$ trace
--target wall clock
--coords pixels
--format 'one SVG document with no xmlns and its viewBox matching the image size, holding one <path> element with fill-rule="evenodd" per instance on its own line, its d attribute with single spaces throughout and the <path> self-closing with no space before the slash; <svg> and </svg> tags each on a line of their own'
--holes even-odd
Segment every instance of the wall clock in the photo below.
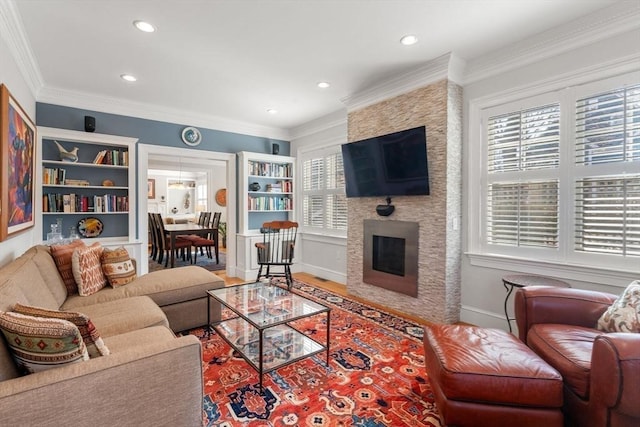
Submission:
<svg viewBox="0 0 640 427">
<path fill-rule="evenodd" d="M 216 192 L 215 196 L 215 200 L 218 205 L 222 206 L 226 206 L 226 189 L 221 189 Z"/>
<path fill-rule="evenodd" d="M 181 136 L 183 142 L 187 145 L 191 146 L 195 146 L 199 145 L 202 139 L 201 133 L 197 128 L 193 127 L 185 127 L 182 131 Z"/>
</svg>

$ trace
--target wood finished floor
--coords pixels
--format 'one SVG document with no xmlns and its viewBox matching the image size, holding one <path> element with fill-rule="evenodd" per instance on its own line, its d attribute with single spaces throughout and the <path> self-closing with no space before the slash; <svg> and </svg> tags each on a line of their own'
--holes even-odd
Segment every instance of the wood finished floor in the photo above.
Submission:
<svg viewBox="0 0 640 427">
<path fill-rule="evenodd" d="M 311 285 L 351 299 L 371 306 L 397 316 L 403 317 L 421 325 L 429 325 L 431 323 L 419 317 L 407 314 L 361 298 L 348 294 L 347 290 L 345 285 L 335 282 L 317 277 L 307 273 L 294 273 L 293 277 L 298 280 L 307 283 Z M 215 274 L 224 279 L 227 286 L 243 283 L 246 281 L 236 277 L 227 277 L 225 271 L 215 272 Z"/>
</svg>

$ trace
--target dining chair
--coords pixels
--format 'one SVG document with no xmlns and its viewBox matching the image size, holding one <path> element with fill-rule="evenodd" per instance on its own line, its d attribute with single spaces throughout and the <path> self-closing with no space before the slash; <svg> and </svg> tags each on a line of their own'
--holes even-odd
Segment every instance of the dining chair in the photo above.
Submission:
<svg viewBox="0 0 640 427">
<path fill-rule="evenodd" d="M 221 212 L 215 212 L 211 220 L 210 227 L 214 230 L 206 237 L 200 236 L 200 238 L 191 240 L 192 244 L 195 248 L 194 252 L 193 263 L 195 264 L 197 261 L 197 255 L 198 249 L 199 247 L 202 255 L 202 249 L 205 248 L 207 253 L 208 258 L 212 259 L 213 255 L 211 249 L 212 248 L 214 249 L 216 260 L 216 264 L 219 264 L 218 232 L 218 228 L 221 216 Z"/>
<path fill-rule="evenodd" d="M 182 260 L 185 260 L 185 254 L 190 259 L 190 252 L 191 242 L 179 235 L 175 240 L 175 246 L 171 247 L 171 240 L 164 227 L 164 222 L 160 214 L 154 214 L 154 217 L 159 237 L 158 241 L 160 246 L 159 250 L 161 251 L 158 262 L 161 263 L 165 255 L 166 256 L 165 263 L 166 268 L 171 257 L 171 251 L 174 251 L 174 257 L 177 258 L 179 254 L 178 251 L 180 248 Z"/>
<path fill-rule="evenodd" d="M 257 250 L 259 269 L 256 281 L 259 281 L 261 277 L 271 278 L 272 277 L 285 277 L 288 289 L 291 289 L 293 281 L 290 267 L 293 262 L 295 244 L 297 233 L 298 223 L 290 221 L 272 221 L 270 222 L 265 222 L 260 230 L 263 236 L 262 241 L 255 244 Z M 283 272 L 274 273 L 270 272 L 272 267 L 283 267 Z M 263 275 L 263 268 L 267 269 Z"/>
</svg>

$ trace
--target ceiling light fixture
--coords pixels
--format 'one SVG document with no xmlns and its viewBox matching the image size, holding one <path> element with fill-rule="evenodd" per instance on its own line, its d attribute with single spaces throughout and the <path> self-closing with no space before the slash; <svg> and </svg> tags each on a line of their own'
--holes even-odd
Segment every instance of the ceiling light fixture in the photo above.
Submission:
<svg viewBox="0 0 640 427">
<path fill-rule="evenodd" d="M 179 165 L 180 167 L 179 172 L 179 176 L 178 181 L 173 181 L 169 183 L 168 187 L 174 189 L 182 189 L 186 188 L 186 186 L 182 179 L 182 169 L 181 156 L 179 159 Z"/>
<path fill-rule="evenodd" d="M 150 33 L 156 32 L 156 28 L 151 24 L 145 21 L 139 20 L 133 21 L 133 25 L 139 30 L 143 32 Z"/>
<path fill-rule="evenodd" d="M 121 74 L 120 77 L 124 80 L 128 82 L 133 82 L 137 81 L 137 78 L 135 76 L 128 74 Z"/>
<path fill-rule="evenodd" d="M 325 89 L 330 87 L 331 86 L 329 82 L 323 81 L 320 82 L 316 85 L 320 88 Z"/>
<path fill-rule="evenodd" d="M 279 112 L 275 109 L 271 108 L 266 110 L 268 111 L 267 112 L 270 114 L 276 114 Z"/>
<path fill-rule="evenodd" d="M 401 44 L 407 46 L 415 44 L 418 40 L 417 36 L 413 35 L 404 35 L 400 40 Z"/>
</svg>

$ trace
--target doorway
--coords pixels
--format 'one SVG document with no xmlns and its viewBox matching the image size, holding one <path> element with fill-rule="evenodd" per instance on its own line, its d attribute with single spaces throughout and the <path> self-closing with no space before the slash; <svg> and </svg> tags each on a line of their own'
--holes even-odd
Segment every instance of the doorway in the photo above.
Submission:
<svg viewBox="0 0 640 427">
<path fill-rule="evenodd" d="M 216 193 L 222 186 L 230 191 L 226 191 L 226 214 L 227 232 L 226 273 L 228 277 L 236 277 L 236 248 L 235 235 L 237 214 L 236 209 L 236 155 L 232 153 L 222 153 L 190 149 L 139 144 L 138 149 L 138 211 L 139 237 L 144 247 L 148 246 L 148 229 L 147 212 L 151 209 L 159 209 L 162 204 L 148 197 L 148 182 L 150 163 L 156 170 L 161 164 L 163 169 L 182 170 L 186 173 L 188 171 L 200 170 L 207 174 L 207 198 L 210 204 L 210 209 L 216 207 L 214 199 Z M 148 273 L 148 264 L 143 262 L 141 266 L 141 273 Z M 224 179 L 220 179 L 220 173 L 224 173 Z M 165 210 L 167 205 L 165 200 Z"/>
</svg>

